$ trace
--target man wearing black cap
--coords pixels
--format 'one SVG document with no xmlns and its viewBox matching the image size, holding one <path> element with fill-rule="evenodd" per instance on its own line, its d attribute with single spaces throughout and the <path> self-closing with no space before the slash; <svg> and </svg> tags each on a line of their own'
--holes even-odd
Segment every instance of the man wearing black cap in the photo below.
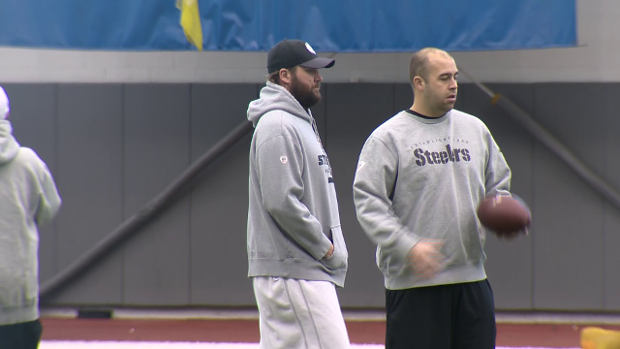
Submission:
<svg viewBox="0 0 620 349">
<path fill-rule="evenodd" d="M 309 44 L 299 40 L 283 40 L 271 49 L 268 55 L 268 81 L 260 93 L 260 98 L 250 103 L 247 117 L 255 126 L 250 152 L 249 203 L 247 242 L 249 265 L 249 276 L 252 280 L 260 316 L 261 349 L 286 349 L 303 348 L 342 349 L 351 348 L 335 288 L 343 286 L 348 264 L 348 254 L 341 229 L 335 189 L 330 165 L 310 109 L 321 100 L 320 85 L 322 78 L 317 69 L 333 67 L 335 60 L 317 56 Z"/>
</svg>

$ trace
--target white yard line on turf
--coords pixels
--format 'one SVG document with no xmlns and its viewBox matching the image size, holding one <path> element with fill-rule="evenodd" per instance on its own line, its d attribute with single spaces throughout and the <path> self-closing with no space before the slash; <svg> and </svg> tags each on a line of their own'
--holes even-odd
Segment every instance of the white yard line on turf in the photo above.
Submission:
<svg viewBox="0 0 620 349">
<path fill-rule="evenodd" d="M 89 342 L 67 341 L 43 341 L 38 349 L 116 349 L 204 349 L 258 349 L 258 344 L 252 343 L 218 343 L 196 342 L 114 342 L 110 341 L 104 342 Z M 351 349 L 384 349 L 384 345 L 353 345 Z"/>
<path fill-rule="evenodd" d="M 197 342 L 139 342 L 115 341 L 42 341 L 39 347 L 41 349 L 137 349 L 230 349 L 258 349 L 258 344 L 254 343 L 219 343 Z M 384 349 L 384 345 L 360 344 L 355 344 L 350 347 L 353 349 Z M 528 347 L 497 347 L 497 349 L 552 349 L 550 348 Z M 578 348 L 563 348 L 566 349 L 580 349 Z"/>
</svg>

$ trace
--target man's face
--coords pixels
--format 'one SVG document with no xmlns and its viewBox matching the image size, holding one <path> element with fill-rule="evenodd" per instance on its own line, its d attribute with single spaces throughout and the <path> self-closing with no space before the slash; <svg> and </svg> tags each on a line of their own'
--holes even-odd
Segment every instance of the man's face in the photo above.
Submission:
<svg viewBox="0 0 620 349">
<path fill-rule="evenodd" d="M 320 86 L 322 78 L 317 69 L 303 67 L 299 66 L 293 73 L 291 77 L 291 83 L 289 91 L 299 102 L 304 109 L 308 109 L 318 103 L 321 99 Z"/>
<path fill-rule="evenodd" d="M 444 114 L 454 108 L 457 92 L 457 79 L 458 71 L 454 60 L 449 56 L 438 54 L 429 55 L 427 82 L 425 80 L 424 97 L 429 108 L 440 115 Z"/>
</svg>

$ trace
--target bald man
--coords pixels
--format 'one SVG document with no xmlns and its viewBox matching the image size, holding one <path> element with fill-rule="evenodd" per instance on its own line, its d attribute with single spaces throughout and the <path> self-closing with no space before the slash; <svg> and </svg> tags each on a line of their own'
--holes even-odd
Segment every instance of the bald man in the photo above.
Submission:
<svg viewBox="0 0 620 349">
<path fill-rule="evenodd" d="M 484 245 L 486 232 L 477 218 L 476 207 L 485 196 L 500 193 L 509 195 L 511 172 L 499 148 L 485 125 L 478 118 L 455 109 L 458 70 L 454 60 L 445 50 L 426 48 L 415 53 L 410 60 L 409 77 L 415 100 L 411 108 L 401 111 L 379 126 L 369 137 L 362 148 L 354 181 L 354 201 L 359 222 L 371 241 L 377 245 L 377 263 L 384 276 L 387 318 L 386 349 L 467 349 L 494 348 L 496 332 L 493 294 L 486 277 Z"/>
</svg>

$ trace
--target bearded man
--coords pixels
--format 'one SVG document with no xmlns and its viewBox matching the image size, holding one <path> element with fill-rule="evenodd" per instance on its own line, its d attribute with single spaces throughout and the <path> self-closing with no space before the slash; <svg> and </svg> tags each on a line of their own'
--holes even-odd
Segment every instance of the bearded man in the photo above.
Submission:
<svg viewBox="0 0 620 349">
<path fill-rule="evenodd" d="M 336 194 L 329 161 L 318 132 L 315 121 L 309 108 L 317 104 L 321 99 L 320 86 L 322 79 L 318 69 L 332 67 L 335 63 L 333 59 L 318 56 L 308 43 L 298 40 L 282 40 L 268 52 L 268 81 L 260 93 L 260 98 L 250 103 L 247 115 L 255 128 L 250 151 L 249 202 L 247 241 L 249 269 L 260 316 L 260 349 L 325 348 L 344 349 L 351 348 L 335 287 L 343 287 L 348 264 L 348 254 L 341 228 Z"/>
</svg>

